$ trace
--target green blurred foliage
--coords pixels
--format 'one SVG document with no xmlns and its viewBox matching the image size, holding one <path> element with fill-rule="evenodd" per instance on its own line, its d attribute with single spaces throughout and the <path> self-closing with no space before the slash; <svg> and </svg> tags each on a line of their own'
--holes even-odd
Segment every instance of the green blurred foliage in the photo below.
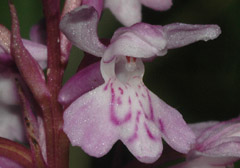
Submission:
<svg viewBox="0 0 240 168">
<path fill-rule="evenodd" d="M 195 24 L 217 24 L 222 28 L 222 33 L 218 39 L 206 42 L 199 42 L 179 49 L 171 50 L 166 56 L 157 58 L 152 62 L 145 63 L 146 66 L 144 80 L 147 86 L 162 99 L 172 106 L 178 109 L 183 115 L 187 122 L 195 122 L 209 120 L 226 120 L 238 116 L 240 111 L 240 88 L 240 17 L 240 0 L 202 0 L 198 1 L 190 0 L 175 0 L 171 9 L 164 12 L 157 12 L 147 8 L 143 7 L 143 21 L 148 23 L 162 25 L 177 22 L 181 22 Z M 41 2 L 40 0 L 14 0 L 16 6 L 20 22 L 22 37 L 29 38 L 29 31 L 32 25 L 36 24 L 43 16 Z M 101 160 L 91 159 L 78 148 L 71 147 L 71 168 L 108 167 L 114 159 L 113 154 L 118 153 L 116 144 L 110 154 L 106 156 Z M 122 25 L 114 18 L 109 10 L 105 10 L 100 22 L 98 31 L 101 38 L 110 38 L 116 29 Z M 69 63 L 64 78 L 64 83 L 75 73 L 83 55 L 81 51 L 74 47 L 72 51 Z M 0 23 L 10 28 L 10 17 L 7 0 L 0 0 Z M 129 153 L 125 157 L 132 157 Z"/>
</svg>

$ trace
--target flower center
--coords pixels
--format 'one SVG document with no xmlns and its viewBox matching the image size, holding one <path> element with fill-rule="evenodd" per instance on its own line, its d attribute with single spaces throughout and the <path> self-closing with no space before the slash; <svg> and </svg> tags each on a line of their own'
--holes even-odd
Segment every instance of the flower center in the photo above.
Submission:
<svg viewBox="0 0 240 168">
<path fill-rule="evenodd" d="M 126 56 L 127 63 L 125 65 L 126 70 L 130 72 L 136 71 L 135 70 L 137 66 L 136 65 L 136 58 L 134 57 Z"/>
</svg>

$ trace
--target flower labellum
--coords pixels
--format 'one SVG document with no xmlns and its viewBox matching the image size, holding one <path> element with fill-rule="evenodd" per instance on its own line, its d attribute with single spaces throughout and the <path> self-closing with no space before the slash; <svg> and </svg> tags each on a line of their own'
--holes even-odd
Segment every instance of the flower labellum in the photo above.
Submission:
<svg viewBox="0 0 240 168">
<path fill-rule="evenodd" d="M 104 80 L 103 84 L 79 97 L 64 111 L 64 130 L 71 142 L 75 146 L 80 146 L 87 153 L 92 156 L 100 157 L 106 154 L 117 140 L 121 140 L 135 157 L 142 162 L 151 163 L 155 161 L 160 157 L 163 147 L 162 142 L 162 138 L 173 148 L 182 153 L 187 153 L 190 149 L 191 145 L 195 143 L 195 137 L 192 131 L 188 126 L 179 112 L 160 99 L 145 86 L 142 79 L 144 74 L 144 66 L 141 58 L 150 58 L 154 56 L 162 56 L 166 54 L 168 49 L 180 47 L 201 40 L 207 40 L 216 38 L 220 33 L 219 27 L 215 25 L 190 25 L 178 23 L 164 26 L 155 26 L 143 23 L 139 23 L 129 27 L 120 28 L 114 34 L 108 47 L 104 46 L 99 40 L 96 32 L 97 28 L 98 16 L 96 10 L 92 7 L 86 6 L 82 6 L 68 14 L 63 18 L 60 24 L 61 31 L 76 45 L 83 50 L 97 56 L 102 57 L 100 67 L 101 74 Z M 178 41 L 179 47 L 176 41 Z"/>
</svg>

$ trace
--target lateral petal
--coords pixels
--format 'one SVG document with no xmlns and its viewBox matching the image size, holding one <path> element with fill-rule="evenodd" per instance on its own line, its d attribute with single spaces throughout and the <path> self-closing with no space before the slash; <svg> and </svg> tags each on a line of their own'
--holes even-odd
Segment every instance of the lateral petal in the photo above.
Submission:
<svg viewBox="0 0 240 168">
<path fill-rule="evenodd" d="M 167 42 L 167 48 L 170 49 L 182 47 L 198 41 L 202 40 L 206 41 L 215 39 L 216 38 L 221 34 L 221 30 L 219 26 L 215 25 L 203 25 L 178 23 L 175 23 L 171 24 L 163 26 L 163 29 L 166 34 Z"/>
<path fill-rule="evenodd" d="M 84 51 L 96 56 L 101 57 L 102 57 L 106 47 L 99 41 L 97 33 L 98 14 L 95 8 L 90 6 L 84 5 L 70 12 L 63 17 L 60 23 L 60 29 L 73 44 Z"/>
<path fill-rule="evenodd" d="M 154 112 L 154 114 L 156 117 L 156 121 L 161 132 L 161 134 L 164 139 L 171 147 L 179 152 L 183 153 L 187 153 L 195 142 L 196 137 L 188 125 L 187 125 L 182 116 L 177 110 L 171 107 L 152 93 L 151 94 L 152 103 Z"/>
<path fill-rule="evenodd" d="M 105 91 L 103 84 L 97 88 L 87 93 L 79 98 L 75 101 L 65 110 L 64 115 L 64 128 L 63 126 L 64 131 L 67 135 L 74 146 L 79 146 L 87 153 L 92 156 L 99 157 L 104 155 L 111 149 L 113 145 L 119 138 L 118 133 L 110 121 L 109 114 L 107 108 L 110 104 L 110 97 L 109 92 Z"/>
</svg>

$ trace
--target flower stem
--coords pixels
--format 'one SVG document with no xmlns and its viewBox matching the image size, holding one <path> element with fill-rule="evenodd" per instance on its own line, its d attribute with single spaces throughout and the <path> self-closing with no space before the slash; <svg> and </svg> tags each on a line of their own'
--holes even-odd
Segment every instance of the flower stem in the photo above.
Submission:
<svg viewBox="0 0 240 168">
<path fill-rule="evenodd" d="M 42 0 L 44 13 L 46 20 L 47 35 L 48 57 L 47 81 L 47 85 L 50 91 L 51 95 L 50 101 L 51 107 L 51 116 L 47 119 L 52 120 L 53 128 L 44 128 L 47 129 L 53 129 L 53 137 L 47 140 L 47 144 L 50 139 L 53 148 L 47 145 L 48 157 L 48 163 L 51 162 L 51 165 L 49 165 L 49 168 L 67 168 L 69 159 L 69 142 L 67 138 L 62 129 L 63 121 L 62 115 L 63 113 L 62 107 L 60 105 L 57 100 L 59 92 L 61 88 L 62 80 L 64 69 L 61 63 L 60 39 L 59 21 L 60 21 L 60 0 Z M 54 161 L 50 161 L 52 158 Z"/>
</svg>

